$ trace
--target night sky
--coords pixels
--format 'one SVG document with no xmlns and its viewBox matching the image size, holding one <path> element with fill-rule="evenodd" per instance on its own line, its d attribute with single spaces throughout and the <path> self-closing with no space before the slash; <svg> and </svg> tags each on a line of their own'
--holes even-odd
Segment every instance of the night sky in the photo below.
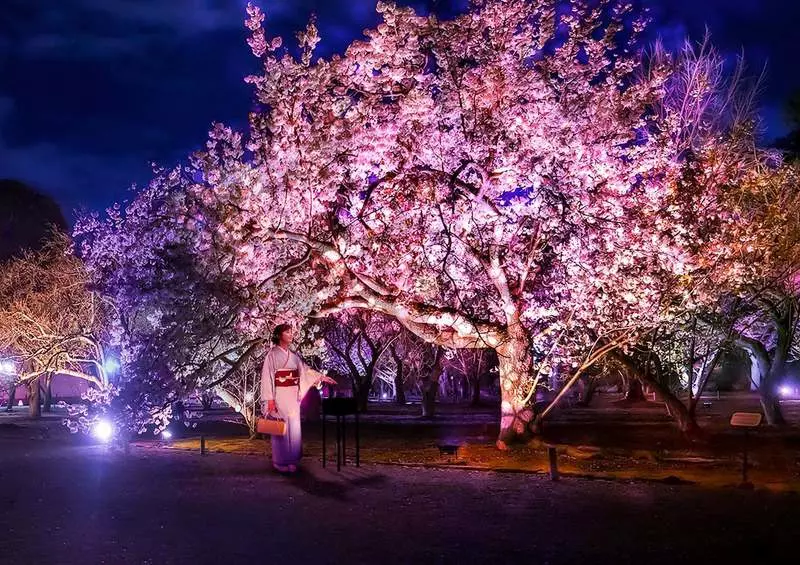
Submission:
<svg viewBox="0 0 800 565">
<path fill-rule="evenodd" d="M 0 0 L 0 178 L 16 178 L 56 197 L 69 217 L 77 207 L 98 210 L 128 197 L 131 183 L 147 183 L 151 162 L 170 166 L 203 144 L 211 121 L 222 121 L 242 128 L 252 102 L 249 88 L 242 77 L 258 69 L 246 43 L 243 25 L 245 0 Z M 761 100 L 767 141 L 785 133 L 782 110 L 786 98 L 800 87 L 797 59 L 800 43 L 795 27 L 800 20 L 800 2 L 793 0 L 638 0 L 653 10 L 653 34 L 660 34 L 671 47 L 687 35 L 698 40 L 708 26 L 715 46 L 732 57 L 743 49 L 754 75 L 767 63 L 767 84 Z M 320 55 L 339 51 L 376 23 L 375 0 L 262 0 L 259 4 L 267 11 L 268 34 L 290 38 L 316 12 L 323 39 Z M 465 0 L 399 2 L 446 15 L 465 7 Z"/>
</svg>

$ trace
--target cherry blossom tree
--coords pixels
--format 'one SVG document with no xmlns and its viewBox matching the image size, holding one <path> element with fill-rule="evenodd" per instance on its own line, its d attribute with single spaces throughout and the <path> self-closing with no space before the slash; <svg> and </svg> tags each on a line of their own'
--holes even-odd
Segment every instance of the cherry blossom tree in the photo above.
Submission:
<svg viewBox="0 0 800 565">
<path fill-rule="evenodd" d="M 55 232 L 41 250 L 27 253 L 0 265 L 0 356 L 5 379 L 13 381 L 13 386 L 27 386 L 29 390 L 29 403 L 32 415 L 39 415 L 39 395 L 40 383 L 44 383 L 57 374 L 82 380 L 91 385 L 85 400 L 107 403 L 112 393 L 107 370 L 106 348 L 115 317 L 115 309 L 107 298 L 89 287 L 89 277 L 82 261 L 70 252 L 71 243 L 65 235 Z"/>
<path fill-rule="evenodd" d="M 742 207 L 750 215 L 749 222 L 758 227 L 761 235 L 757 265 L 759 275 L 736 302 L 731 317 L 733 321 L 729 338 L 751 358 L 753 381 L 759 391 L 767 423 L 779 425 L 785 423 L 778 401 L 778 388 L 786 370 L 786 364 L 790 360 L 798 322 L 798 298 L 800 291 L 800 227 L 795 211 L 800 207 L 800 168 L 796 162 L 769 173 L 754 176 L 740 187 L 736 194 L 742 203 Z"/>
<path fill-rule="evenodd" d="M 794 245 L 782 235 L 789 219 L 751 203 L 765 196 L 775 171 L 754 144 L 755 122 L 748 112 L 752 98 L 739 88 L 739 72 L 726 78 L 718 55 L 704 43 L 671 56 L 658 46 L 648 58 L 638 56 L 642 22 L 623 1 L 488 0 L 475 3 L 467 14 L 445 21 L 379 2 L 383 22 L 340 56 L 313 60 L 319 37 L 313 22 L 300 35 L 297 57 L 264 31 L 261 9 L 248 5 L 249 45 L 263 64 L 263 74 L 248 77 L 260 105 L 246 135 L 216 123 L 205 149 L 193 155 L 188 166 L 163 171 L 125 210 L 112 209 L 107 220 L 84 219 L 77 232 L 93 280 L 114 298 L 122 317 L 119 342 L 128 376 L 128 408 L 135 421 L 166 419 L 173 402 L 199 385 L 219 386 L 251 361 L 273 323 L 367 311 L 387 317 L 426 342 L 433 353 L 433 377 L 419 381 L 427 391 L 444 366 L 442 349 L 491 349 L 498 358 L 502 400 L 500 446 L 541 422 L 574 383 L 607 357 L 637 369 L 637 351 L 653 350 L 659 333 L 719 304 L 722 297 L 742 296 L 769 281 L 791 281 Z M 552 403 L 537 415 L 532 407 L 538 387 L 560 387 Z M 649 370 L 634 370 L 637 379 L 656 387 Z"/>
<path fill-rule="evenodd" d="M 257 285 L 248 285 L 229 276 L 226 253 L 198 255 L 198 226 L 187 222 L 187 217 L 197 209 L 187 188 L 192 181 L 192 169 L 181 167 L 157 171 L 154 180 L 125 207 L 114 206 L 104 218 L 94 214 L 80 218 L 75 229 L 77 248 L 86 263 L 92 283 L 112 299 L 118 310 L 120 319 L 119 329 L 114 336 L 114 345 L 121 350 L 121 371 L 120 394 L 115 406 L 121 425 L 133 433 L 142 432 L 151 424 L 158 433 L 174 418 L 189 422 L 193 414 L 183 412 L 183 400 L 196 391 L 208 391 L 220 397 L 240 414 L 252 433 L 257 419 L 259 367 L 272 329 L 277 323 L 296 322 L 309 314 L 303 295 L 283 288 L 279 309 L 267 309 L 272 302 L 263 297 L 272 290 L 263 280 Z M 304 352 L 314 353 L 314 335 L 302 335 L 301 345 Z"/>
<path fill-rule="evenodd" d="M 726 60 L 710 46 L 708 36 L 698 45 L 687 43 L 674 57 L 656 45 L 653 55 L 656 69 L 672 67 L 659 103 L 655 106 L 673 147 L 680 170 L 674 186 L 673 206 L 684 220 L 675 232 L 704 245 L 691 247 L 694 266 L 678 279 L 680 288 L 644 341 L 637 343 L 633 356 L 617 350 L 612 357 L 662 399 L 685 432 L 696 429 L 694 416 L 698 400 L 725 351 L 735 344 L 744 345 L 736 326 L 742 327 L 742 317 L 765 303 L 765 294 L 791 296 L 798 265 L 797 228 L 793 217 L 780 211 L 795 209 L 799 195 L 791 166 L 783 166 L 777 154 L 757 149 L 755 138 L 759 122 L 754 110 L 760 79 L 748 80 L 743 60 L 739 60 L 732 73 L 726 72 Z M 769 422 L 778 403 L 762 399 Z M 686 407 L 673 394 L 677 388 L 689 393 Z M 658 284 L 663 288 L 670 288 L 669 276 Z"/>
<path fill-rule="evenodd" d="M 740 159 L 750 137 L 727 123 L 729 136 L 704 118 L 721 110 L 702 76 L 709 76 L 704 55 L 697 58 L 695 80 L 682 79 L 691 60 L 657 53 L 646 66 L 637 54 L 643 24 L 623 2 L 486 1 L 475 4 L 468 13 L 446 22 L 386 3 L 377 4 L 384 22 L 349 47 L 343 56 L 312 60 L 320 36 L 312 23 L 299 35 L 300 55 L 294 57 L 263 30 L 264 13 L 249 5 L 250 47 L 263 63 L 264 73 L 249 78 L 262 109 L 251 114 L 247 137 L 223 125 L 214 126 L 206 149 L 192 159 L 198 178 L 185 187 L 195 205 L 186 213 L 197 255 L 243 287 L 263 289 L 261 307 L 274 311 L 289 296 L 306 302 L 294 312 L 322 316 L 354 308 L 386 314 L 426 341 L 447 348 L 490 348 L 498 355 L 502 395 L 501 446 L 535 421 L 530 402 L 537 388 L 557 371 L 568 386 L 605 355 L 647 338 L 666 313 L 740 285 L 754 269 L 746 245 L 727 246 L 740 218 L 728 209 L 725 188 L 737 182 L 753 161 Z M 687 109 L 679 99 L 703 101 Z"/>
<path fill-rule="evenodd" d="M 122 379 L 117 409 L 121 424 L 133 432 L 143 431 L 145 424 L 155 423 L 157 431 L 166 426 L 173 414 L 175 404 L 196 389 L 214 389 L 231 377 L 259 350 L 263 337 L 258 328 L 248 336 L 239 332 L 237 324 L 254 303 L 247 292 L 214 271 L 199 271 L 191 251 L 193 234 L 177 219 L 188 204 L 183 187 L 186 181 L 183 169 L 159 171 L 154 181 L 125 208 L 113 207 L 104 220 L 95 215 L 81 217 L 74 230 L 79 253 L 86 262 L 92 282 L 114 301 L 120 313 L 120 326 L 113 343 L 121 350 Z"/>
</svg>

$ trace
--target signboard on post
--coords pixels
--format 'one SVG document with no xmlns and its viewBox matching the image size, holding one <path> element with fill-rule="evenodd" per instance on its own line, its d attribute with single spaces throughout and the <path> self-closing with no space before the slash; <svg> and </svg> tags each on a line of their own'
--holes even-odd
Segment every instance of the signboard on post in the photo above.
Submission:
<svg viewBox="0 0 800 565">
<path fill-rule="evenodd" d="M 731 427 L 740 428 L 744 430 L 744 437 L 742 468 L 742 481 L 739 487 L 744 488 L 752 489 L 753 485 L 748 480 L 747 474 L 748 466 L 748 437 L 750 430 L 757 428 L 760 424 L 762 420 L 762 414 L 749 412 L 737 412 L 732 414 L 730 422 Z"/>
<path fill-rule="evenodd" d="M 759 426 L 762 420 L 762 413 L 740 412 L 732 413 L 730 424 L 732 427 L 743 428 L 755 428 Z"/>
</svg>

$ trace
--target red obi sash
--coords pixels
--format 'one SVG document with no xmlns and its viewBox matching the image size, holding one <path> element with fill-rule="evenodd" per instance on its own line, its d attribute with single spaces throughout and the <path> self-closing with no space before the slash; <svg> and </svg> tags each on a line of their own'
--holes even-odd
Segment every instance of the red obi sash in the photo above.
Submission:
<svg viewBox="0 0 800 565">
<path fill-rule="evenodd" d="M 275 371 L 275 387 L 288 387 L 299 386 L 299 371 L 295 369 L 291 370 L 287 369 L 281 369 Z"/>
</svg>

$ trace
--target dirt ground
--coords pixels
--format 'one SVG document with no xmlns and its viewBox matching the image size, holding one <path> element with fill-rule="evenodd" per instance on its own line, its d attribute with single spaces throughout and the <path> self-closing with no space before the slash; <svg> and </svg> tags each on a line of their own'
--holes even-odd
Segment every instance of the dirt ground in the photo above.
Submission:
<svg viewBox="0 0 800 565">
<path fill-rule="evenodd" d="M 0 564 L 29 563 L 139 565 L 246 563 L 384 564 L 505 564 L 646 563 L 650 565 L 694 563 L 789 563 L 800 534 L 800 499 L 796 494 L 633 482 L 566 478 L 556 483 L 537 475 L 403 467 L 367 464 L 360 468 L 323 469 L 310 457 L 299 475 L 289 478 L 272 473 L 263 457 L 132 448 L 130 454 L 57 438 L 28 437 L 28 430 L 7 428 L 0 435 Z"/>
<path fill-rule="evenodd" d="M 433 421 L 419 419 L 416 406 L 371 405 L 369 412 L 360 417 L 361 460 L 366 463 L 544 473 L 549 473 L 548 447 L 556 448 L 558 472 L 567 476 L 688 482 L 717 487 L 734 486 L 742 483 L 742 453 L 746 442 L 749 453 L 748 480 L 758 488 L 800 491 L 800 429 L 795 425 L 781 431 L 763 426 L 746 437 L 728 424 L 733 411 L 758 411 L 757 397 L 745 395 L 708 399 L 697 416 L 704 434 L 690 441 L 677 430 L 660 404 L 651 402 L 632 406 L 618 404 L 616 396 L 600 396 L 590 408 L 569 408 L 561 410 L 547 423 L 542 437 L 504 452 L 497 450 L 494 444 L 498 431 L 496 406 L 486 406 L 476 409 L 444 404 Z M 206 447 L 212 452 L 229 452 L 264 456 L 269 454 L 268 441 L 244 438 L 245 431 L 228 416 L 212 414 L 198 420 L 196 428 L 184 431 L 184 437 L 169 442 L 143 441 L 140 446 L 195 451 L 200 449 L 200 435 L 206 435 Z M 304 453 L 308 460 L 322 461 L 322 436 L 320 422 L 305 422 L 304 427 Z M 355 424 L 350 418 L 347 431 L 347 457 L 352 465 L 355 457 Z M 800 404 L 785 404 L 784 410 L 791 423 L 800 422 Z M 333 438 L 335 426 L 328 422 L 328 461 L 334 462 Z M 440 446 L 459 445 L 457 454 L 442 453 Z"/>
<path fill-rule="evenodd" d="M 741 431 L 729 427 L 730 414 L 737 411 L 759 411 L 758 398 L 742 394 L 708 398 L 697 414 L 703 435 L 690 442 L 675 427 L 658 402 L 622 406 L 615 395 L 602 395 L 588 408 L 567 407 L 557 411 L 547 423 L 542 437 L 501 453 L 494 444 L 498 431 L 498 406 L 489 404 L 476 408 L 450 404 L 439 404 L 435 420 L 421 420 L 418 405 L 371 404 L 368 412 L 360 417 L 361 459 L 365 464 L 384 464 L 411 467 L 435 467 L 549 474 L 548 446 L 556 448 L 558 471 L 564 476 L 694 483 L 712 487 L 736 486 L 742 482 L 742 453 L 746 439 Z M 748 437 L 749 456 L 748 479 L 758 489 L 800 492 L 800 403 L 787 402 L 782 407 L 792 426 L 778 431 L 763 425 Z M 205 436 L 208 451 L 268 456 L 269 448 L 265 440 L 249 440 L 237 413 L 216 409 L 193 421 L 193 427 L 174 426 L 175 438 L 168 442 L 142 437 L 136 443 L 142 447 L 200 452 L 200 435 Z M 18 428 L 21 435 L 32 438 L 67 436 L 57 413 L 38 422 L 27 421 L 22 410 L 0 414 L 0 428 Z M 311 421 L 304 424 L 304 451 L 307 462 L 322 461 L 321 423 Z M 352 466 L 355 457 L 354 422 L 348 419 L 347 458 Z M 328 462 L 334 463 L 334 424 L 328 423 Z M 441 452 L 440 446 L 459 445 L 456 455 Z"/>
</svg>

